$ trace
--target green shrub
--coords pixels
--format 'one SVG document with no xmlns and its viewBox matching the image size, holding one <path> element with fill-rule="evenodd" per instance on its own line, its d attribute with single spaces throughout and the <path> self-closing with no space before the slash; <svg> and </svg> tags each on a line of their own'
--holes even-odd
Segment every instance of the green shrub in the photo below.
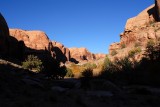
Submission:
<svg viewBox="0 0 160 107">
<path fill-rule="evenodd" d="M 71 69 L 69 68 L 67 68 L 66 78 L 67 77 L 74 77 L 74 75 Z"/>
<path fill-rule="evenodd" d="M 84 77 L 88 78 L 89 77 L 93 77 L 93 69 L 89 68 L 84 69 L 81 73 L 82 77 Z"/>
<path fill-rule="evenodd" d="M 111 65 L 112 63 L 108 57 L 107 55 L 102 66 L 102 71 L 104 71 L 108 69 Z"/>
<path fill-rule="evenodd" d="M 129 57 L 133 57 L 135 55 L 135 51 L 134 50 L 130 50 L 128 54 Z"/>
<path fill-rule="evenodd" d="M 152 27 L 155 23 L 155 21 L 149 21 L 149 23 Z"/>
<path fill-rule="evenodd" d="M 129 51 L 128 56 L 130 57 L 134 57 L 134 55 L 141 52 L 141 48 L 140 47 L 136 47 L 138 48 L 135 48 Z"/>
<path fill-rule="evenodd" d="M 115 56 L 117 53 L 116 49 L 115 51 L 114 49 L 111 53 L 112 56 Z"/>
<path fill-rule="evenodd" d="M 153 47 L 155 44 L 154 39 L 153 41 L 152 39 L 147 42 L 147 47 Z"/>
<path fill-rule="evenodd" d="M 138 48 L 137 47 L 141 46 L 141 43 L 140 42 L 136 42 L 134 46 L 134 47 Z"/>
<path fill-rule="evenodd" d="M 125 71 L 126 72 L 131 70 L 133 66 L 133 64 L 131 60 L 130 61 L 129 57 L 125 56 L 127 57 L 125 57 L 121 59 L 119 59 L 114 62 L 117 67 L 119 71 L 123 71 L 124 72 Z M 134 63 L 135 63 L 135 62 L 134 61 Z"/>
<path fill-rule="evenodd" d="M 148 41 L 146 49 L 146 52 L 144 53 L 145 57 L 149 59 L 150 60 L 156 60 L 160 58 L 160 43 L 156 43 L 152 40 L 151 40 L 149 41 Z"/>
<path fill-rule="evenodd" d="M 92 68 L 93 69 L 97 68 L 97 65 L 94 63 L 88 63 L 81 65 L 86 68 Z"/>
<path fill-rule="evenodd" d="M 121 45 L 121 49 L 126 48 L 126 44 L 122 43 Z"/>
<path fill-rule="evenodd" d="M 23 62 L 22 63 L 22 67 L 30 70 L 34 70 L 36 72 L 40 72 L 41 71 L 43 67 L 42 66 L 42 61 L 36 56 L 32 55 L 28 55 L 27 59 Z"/>
<path fill-rule="evenodd" d="M 121 59 L 116 58 L 115 60 L 111 62 L 108 58 L 106 59 L 105 64 L 106 64 L 105 67 L 106 65 L 105 69 L 100 72 L 99 76 L 102 78 L 104 78 L 110 81 L 117 82 L 117 83 L 122 82 L 125 84 L 126 83 L 128 83 L 132 81 L 135 67 L 137 67 L 139 63 L 138 63 L 135 61 L 131 60 L 131 58 L 130 58 L 127 56 Z"/>
</svg>

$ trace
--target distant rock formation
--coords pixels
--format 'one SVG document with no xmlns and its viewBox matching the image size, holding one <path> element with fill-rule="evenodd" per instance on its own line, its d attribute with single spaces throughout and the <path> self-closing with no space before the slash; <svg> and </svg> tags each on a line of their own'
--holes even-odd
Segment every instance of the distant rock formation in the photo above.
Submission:
<svg viewBox="0 0 160 107">
<path fill-rule="evenodd" d="M 15 38 L 19 41 L 24 41 L 25 46 L 28 48 L 35 50 L 46 50 L 50 52 L 51 56 L 59 62 L 63 62 L 64 63 L 69 61 L 79 63 L 77 62 L 85 61 L 89 61 L 99 59 L 105 57 L 105 55 L 103 54 L 93 54 L 90 52 L 85 48 L 71 48 L 69 49 L 67 48 L 62 44 L 58 42 L 49 40 L 48 36 L 43 32 L 41 31 L 29 31 L 18 29 L 10 29 L 10 35 Z"/>
<path fill-rule="evenodd" d="M 157 18 L 156 14 L 160 14 L 159 13 L 155 13 L 156 11 L 158 12 L 159 10 L 159 6 L 160 0 L 156 0 L 157 2 L 157 7 L 156 9 L 155 5 L 152 5 L 143 11 L 135 17 L 133 18 L 128 19 L 126 24 L 124 32 L 120 34 L 120 42 L 111 44 L 109 48 L 110 57 L 114 57 L 121 58 L 128 55 L 129 51 L 130 51 L 138 47 L 140 48 L 142 52 L 137 57 L 137 58 L 141 58 L 142 57 L 142 53 L 144 52 L 146 48 L 147 42 L 151 40 L 154 41 L 160 40 L 160 24 L 158 21 L 157 23 Z"/>
<path fill-rule="evenodd" d="M 94 54 L 96 60 L 98 60 L 106 57 L 106 54 L 98 53 L 99 54 Z"/>
<path fill-rule="evenodd" d="M 94 54 L 90 52 L 85 48 L 69 48 L 71 57 L 71 60 L 69 61 L 76 62 L 91 61 L 97 60 L 105 57 L 107 55 L 105 54 Z"/>
<path fill-rule="evenodd" d="M 79 62 L 83 61 L 94 60 L 95 58 L 96 57 L 85 48 L 69 48 L 71 56 L 71 61 L 73 62 L 78 61 Z"/>
<path fill-rule="evenodd" d="M 29 31 L 18 29 L 10 29 L 9 32 L 10 30 L 10 34 L 13 38 L 14 37 L 19 41 L 24 41 L 25 46 L 28 48 L 35 50 L 46 50 L 50 52 L 51 56 L 55 58 L 56 60 L 60 62 L 64 62 L 69 61 L 69 50 L 62 45 L 62 44 L 55 42 L 51 42 L 48 37 L 44 32 L 40 31 Z"/>
</svg>

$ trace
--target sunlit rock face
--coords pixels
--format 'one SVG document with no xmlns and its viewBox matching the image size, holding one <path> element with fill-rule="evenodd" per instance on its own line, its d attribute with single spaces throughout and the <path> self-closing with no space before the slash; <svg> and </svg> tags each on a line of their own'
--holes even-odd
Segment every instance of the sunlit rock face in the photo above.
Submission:
<svg viewBox="0 0 160 107">
<path fill-rule="evenodd" d="M 120 34 L 120 42 L 111 44 L 109 48 L 110 57 L 113 58 L 122 58 L 126 56 L 128 56 L 129 51 L 130 51 L 136 48 L 140 48 L 141 50 L 141 51 L 138 55 L 137 53 L 137 58 L 141 58 L 143 55 L 143 53 L 146 49 L 147 42 L 152 40 L 152 41 L 156 42 L 160 40 L 160 22 L 157 21 L 157 17 L 156 15 L 160 13 L 158 12 L 160 0 L 155 0 L 158 1 L 155 3 L 157 3 L 156 5 L 152 5 L 144 10 L 139 14 L 135 17 L 131 18 L 127 20 L 125 28 L 123 33 Z M 157 4 L 157 8 L 156 6 Z"/>
<path fill-rule="evenodd" d="M 48 48 L 48 45 L 50 41 L 48 37 L 44 32 L 40 31 L 27 31 L 19 29 L 10 29 L 10 35 L 14 37 L 19 41 L 24 41 L 25 45 L 30 48 L 38 50 L 42 50 L 40 49 L 45 50 L 43 49 Z"/>
<path fill-rule="evenodd" d="M 84 61 L 94 60 L 95 58 L 95 56 L 85 48 L 69 48 L 71 56 L 71 60 L 75 60 L 79 62 Z"/>
<path fill-rule="evenodd" d="M 98 53 L 99 54 L 94 54 L 95 56 L 96 61 L 97 60 L 102 59 L 106 57 L 106 54 Z"/>
<path fill-rule="evenodd" d="M 93 54 L 90 52 L 85 48 L 70 48 L 70 49 L 66 47 L 62 44 L 58 42 L 49 40 L 48 36 L 43 32 L 41 31 L 29 31 L 18 29 L 10 29 L 10 35 L 15 38 L 19 41 L 23 41 L 26 47 L 35 50 L 46 50 L 50 52 L 51 56 L 57 60 L 57 61 L 62 62 L 64 63 L 69 61 L 73 62 L 75 61 L 79 62 L 84 61 L 89 61 L 102 58 L 106 56 L 103 54 Z"/>
<path fill-rule="evenodd" d="M 75 62 L 73 61 L 77 62 L 75 61 L 80 62 L 82 62 L 87 61 L 85 62 L 98 60 L 104 58 L 105 58 L 106 54 L 100 54 L 102 53 L 96 54 L 94 54 L 90 52 L 85 48 L 81 47 L 83 48 L 69 48 L 71 57 L 71 61 Z"/>
<path fill-rule="evenodd" d="M 160 0 L 155 0 L 155 4 L 152 5 L 147 8 L 140 13 L 136 16 L 132 18 L 128 19 L 125 27 L 125 31 L 129 31 L 137 27 L 143 27 L 147 25 L 148 24 L 150 24 L 156 21 L 160 21 Z"/>
<path fill-rule="evenodd" d="M 147 8 L 140 13 L 136 16 L 127 20 L 125 28 L 125 31 L 129 31 L 137 27 L 141 27 L 140 26 L 142 27 L 146 25 L 147 24 L 151 23 L 155 21 L 155 5 L 151 5 L 151 6 Z"/>
</svg>

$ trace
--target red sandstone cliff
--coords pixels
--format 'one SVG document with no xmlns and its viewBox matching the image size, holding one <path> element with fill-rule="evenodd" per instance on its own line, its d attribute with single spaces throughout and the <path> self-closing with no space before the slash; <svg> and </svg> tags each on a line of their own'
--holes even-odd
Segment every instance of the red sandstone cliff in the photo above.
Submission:
<svg viewBox="0 0 160 107">
<path fill-rule="evenodd" d="M 127 20 L 124 32 L 120 34 L 120 42 L 111 44 L 109 48 L 110 58 L 116 57 L 120 58 L 128 55 L 130 51 L 135 50 L 133 49 L 137 48 L 141 49 L 141 52 L 135 56 L 138 58 L 141 58 L 144 51 L 145 51 L 147 43 L 150 41 L 152 41 L 156 43 L 160 41 L 160 22 L 157 22 L 158 17 L 159 16 L 155 13 L 158 8 L 159 10 L 159 7 L 156 8 L 155 5 L 152 5 L 146 9 L 139 14 L 135 17 Z M 158 0 L 157 0 L 159 4 L 160 1 Z"/>
</svg>

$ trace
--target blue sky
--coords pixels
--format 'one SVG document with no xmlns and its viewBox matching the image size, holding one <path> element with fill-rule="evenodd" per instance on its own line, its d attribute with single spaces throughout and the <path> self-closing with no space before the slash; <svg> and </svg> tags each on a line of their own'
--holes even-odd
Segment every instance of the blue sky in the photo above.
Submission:
<svg viewBox="0 0 160 107">
<path fill-rule="evenodd" d="M 120 41 L 119 35 L 124 29 L 125 24 L 127 19 L 135 16 L 143 10 L 149 6 L 154 3 L 154 0 L 0 0 L 0 11 L 3 15 L 7 21 L 10 28 L 17 28 L 27 30 L 41 30 L 45 32 L 51 40 L 57 41 L 62 43 L 67 47 L 86 47 L 90 51 L 94 53 L 108 53 L 108 48 L 111 43 Z"/>
</svg>

